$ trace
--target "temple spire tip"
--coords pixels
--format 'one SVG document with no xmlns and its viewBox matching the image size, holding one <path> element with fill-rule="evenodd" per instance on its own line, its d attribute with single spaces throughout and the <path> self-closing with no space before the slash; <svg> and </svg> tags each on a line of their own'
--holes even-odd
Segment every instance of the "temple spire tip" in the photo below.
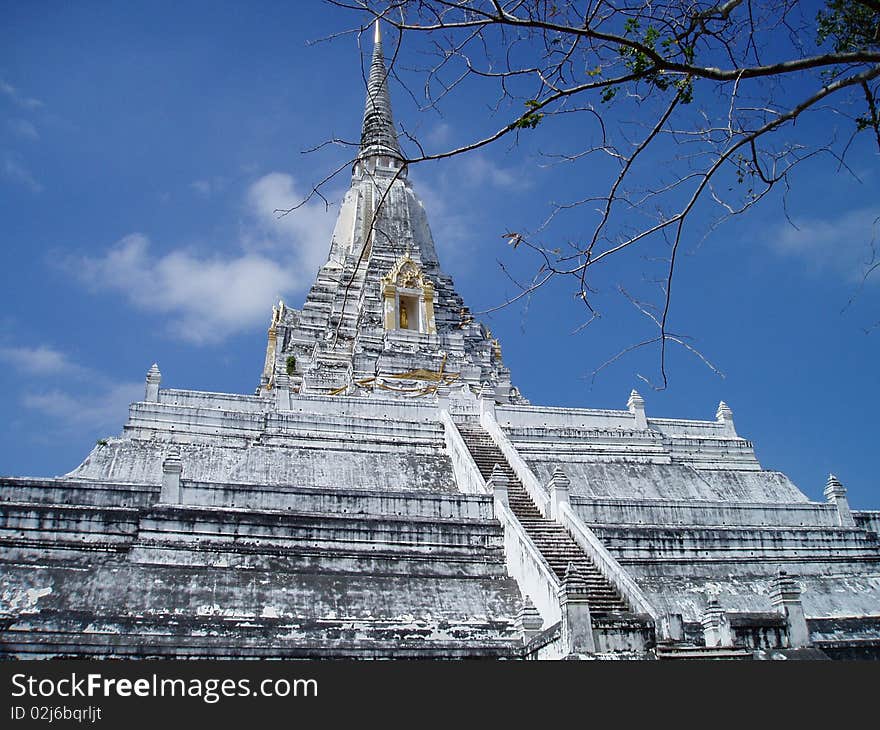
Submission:
<svg viewBox="0 0 880 730">
<path fill-rule="evenodd" d="M 381 39 L 380 19 L 376 18 L 374 24 L 374 46 L 367 84 L 367 94 L 361 140 L 361 148 L 358 158 L 363 159 L 373 157 L 381 157 L 403 159 L 393 121 L 387 83 L 388 70 L 385 65 Z"/>
</svg>

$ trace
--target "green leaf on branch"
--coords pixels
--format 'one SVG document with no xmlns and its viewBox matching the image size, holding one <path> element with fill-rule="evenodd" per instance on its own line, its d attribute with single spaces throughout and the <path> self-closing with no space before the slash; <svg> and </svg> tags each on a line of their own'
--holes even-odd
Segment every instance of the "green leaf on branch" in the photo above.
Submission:
<svg viewBox="0 0 880 730">
<path fill-rule="evenodd" d="M 835 52 L 840 53 L 880 48 L 880 11 L 865 4 L 848 0 L 826 0 L 825 11 L 819 11 L 817 15 L 817 45 L 821 45 L 828 41 L 832 43 Z"/>
<path fill-rule="evenodd" d="M 693 102 L 693 89 L 692 80 L 688 78 L 676 81 L 671 80 L 669 73 L 656 67 L 655 61 L 647 52 L 621 44 L 618 50 L 621 58 L 627 67 L 644 81 L 663 91 L 673 87 L 681 91 L 680 102 L 686 104 Z M 676 56 L 675 47 L 686 63 L 693 63 L 695 54 L 694 45 L 683 45 L 678 39 L 671 37 L 661 38 L 659 30 L 652 25 L 637 39 L 641 45 L 653 52 L 657 52 L 658 43 L 663 55 L 672 58 Z M 625 36 L 638 35 L 640 28 L 639 22 L 633 18 L 625 22 L 624 31 Z M 603 96 L 603 102 L 611 99 Z"/>
<path fill-rule="evenodd" d="M 522 115 L 514 124 L 514 128 L 525 129 L 534 129 L 541 122 L 545 115 L 534 110 L 540 108 L 540 103 L 535 100 L 526 100 L 525 105 L 529 111 Z"/>
</svg>

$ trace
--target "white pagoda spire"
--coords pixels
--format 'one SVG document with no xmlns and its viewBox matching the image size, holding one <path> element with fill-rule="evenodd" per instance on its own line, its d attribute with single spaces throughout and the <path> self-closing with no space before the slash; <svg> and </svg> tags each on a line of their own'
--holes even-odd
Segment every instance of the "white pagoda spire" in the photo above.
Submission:
<svg viewBox="0 0 880 730">
<path fill-rule="evenodd" d="M 359 159 L 376 156 L 386 156 L 403 159 L 400 149 L 393 119 L 387 83 L 388 72 L 385 65 L 382 44 L 380 25 L 378 19 L 375 21 L 373 55 L 368 80 Z"/>
</svg>

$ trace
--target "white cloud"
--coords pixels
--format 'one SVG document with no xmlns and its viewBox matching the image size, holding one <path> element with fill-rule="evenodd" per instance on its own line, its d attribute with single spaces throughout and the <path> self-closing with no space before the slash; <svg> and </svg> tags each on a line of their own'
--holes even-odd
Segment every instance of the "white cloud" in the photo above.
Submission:
<svg viewBox="0 0 880 730">
<path fill-rule="evenodd" d="M 473 261 L 473 247 L 486 239 L 484 216 L 480 214 L 479 196 L 488 189 L 523 190 L 530 187 L 530 181 L 520 175 L 513 169 L 501 167 L 484 155 L 474 153 L 450 159 L 436 167 L 422 168 L 410 173 L 416 193 L 423 201 L 440 260 L 448 268 L 461 270 Z M 499 241 L 502 231 L 498 230 Z"/>
<path fill-rule="evenodd" d="M 434 147 L 439 147 L 448 145 L 452 135 L 452 126 L 446 122 L 439 122 L 427 131 L 424 138 L 425 143 Z"/>
<path fill-rule="evenodd" d="M 56 349 L 44 345 L 35 348 L 27 347 L 0 347 L 0 360 L 8 363 L 26 375 L 42 375 L 67 373 L 72 374 L 78 374 L 83 372 L 84 368 L 74 363 L 63 353 Z"/>
<path fill-rule="evenodd" d="M 0 347 L 0 361 L 7 363 L 28 378 L 60 375 L 65 377 L 51 379 L 57 383 L 64 383 L 65 387 L 54 387 L 43 390 L 35 390 L 33 386 L 24 385 L 21 389 L 24 393 L 21 399 L 22 406 L 52 418 L 47 428 L 53 430 L 74 428 L 101 429 L 109 428 L 116 432 L 124 421 L 130 402 L 142 400 L 144 395 L 144 383 L 118 383 L 91 369 L 78 364 L 62 351 L 47 345 L 37 347 L 17 346 Z"/>
<path fill-rule="evenodd" d="M 500 189 L 508 191 L 527 189 L 532 184 L 513 169 L 501 167 L 484 155 L 474 153 L 453 158 L 443 163 L 443 167 L 419 169 L 416 173 L 410 173 L 416 192 L 423 201 L 441 262 L 451 268 L 462 268 L 473 259 L 473 246 L 485 240 L 484 221 L 480 213 L 479 197 L 487 189 Z M 497 232 L 499 239 L 503 230 Z"/>
<path fill-rule="evenodd" d="M 303 199 L 302 193 L 296 189 L 293 178 L 287 174 L 275 172 L 265 175 L 249 187 L 247 199 L 252 215 L 251 228 L 242 235 L 243 242 L 248 249 L 275 252 L 283 254 L 294 253 L 296 260 L 293 265 L 298 272 L 299 286 L 310 283 L 314 275 L 327 258 L 332 230 L 336 215 L 335 211 L 328 211 L 321 200 L 312 201 L 285 215 L 278 212 L 288 210 Z M 331 199 L 338 196 L 330 194 Z"/>
<path fill-rule="evenodd" d="M 118 383 L 108 384 L 90 392 L 76 394 L 57 389 L 40 392 L 25 393 L 21 402 L 26 408 L 37 411 L 53 419 L 53 423 L 59 426 L 95 429 L 103 428 L 113 432 L 119 431 L 127 416 L 129 404 L 144 399 L 144 383 Z"/>
<path fill-rule="evenodd" d="M 34 141 L 38 140 L 40 136 L 34 124 L 27 120 L 23 119 L 10 119 L 7 123 L 8 128 L 17 136 L 24 139 Z"/>
<path fill-rule="evenodd" d="M 42 192 L 43 187 L 35 178 L 23 163 L 16 157 L 7 153 L 4 158 L 2 168 L 2 175 L 9 180 L 15 183 L 23 186 L 35 193 Z"/>
<path fill-rule="evenodd" d="M 0 94 L 3 94 L 19 107 L 26 109 L 36 109 L 44 106 L 43 102 L 38 99 L 24 96 L 20 93 L 18 89 L 2 79 L 0 79 Z"/>
<path fill-rule="evenodd" d="M 311 284 L 318 270 L 325 261 L 330 250 L 330 238 L 336 218 L 336 211 L 327 209 L 320 199 L 312 201 L 283 216 L 278 211 L 288 210 L 303 200 L 303 194 L 298 190 L 291 176 L 280 172 L 273 172 L 260 178 L 248 190 L 247 199 L 251 214 L 248 226 L 242 235 L 242 242 L 247 250 L 270 252 L 283 257 L 289 264 L 294 288 L 299 291 Z M 329 193 L 330 200 L 343 196 Z"/>
<path fill-rule="evenodd" d="M 812 270 L 824 272 L 832 271 L 845 278 L 852 280 L 861 280 L 867 267 L 873 260 L 880 260 L 880 208 L 863 208 L 846 212 L 835 218 L 812 218 L 795 220 L 797 228 L 788 223 L 781 224 L 769 239 L 772 247 L 781 254 L 802 259 Z"/>
<path fill-rule="evenodd" d="M 138 309 L 171 315 L 171 331 L 181 338 L 196 343 L 214 342 L 265 319 L 273 300 L 288 286 L 288 272 L 273 261 L 263 256 L 248 254 L 227 258 L 217 257 L 201 257 L 185 251 L 176 251 L 160 256 L 152 254 L 148 237 L 138 233 L 125 236 L 103 256 L 96 258 L 84 258 L 69 262 L 68 268 L 76 273 L 79 279 L 95 290 L 115 290 L 122 294 Z"/>
<path fill-rule="evenodd" d="M 472 186 L 483 186 L 487 185 L 502 189 L 526 189 L 529 185 L 528 179 L 512 169 L 502 167 L 484 155 L 476 153 L 465 155 L 459 159 L 461 180 Z"/>
<path fill-rule="evenodd" d="M 204 255 L 181 249 L 158 255 L 152 252 L 149 238 L 139 232 L 125 236 L 100 257 L 80 257 L 66 261 L 65 268 L 94 290 L 118 291 L 140 310 L 169 315 L 171 331 L 177 336 L 193 343 L 213 343 L 233 334 L 266 322 L 273 302 L 282 296 L 301 292 L 310 284 L 318 268 L 326 259 L 334 216 L 318 204 L 310 204 L 279 220 L 275 209 L 289 207 L 300 198 L 290 175 L 272 172 L 251 185 L 246 194 L 247 217 L 241 232 L 240 251 L 231 255 Z"/>
<path fill-rule="evenodd" d="M 451 268 L 458 268 L 472 258 L 474 239 L 474 223 L 470 216 L 472 210 L 466 207 L 450 204 L 449 195 L 444 192 L 445 186 L 441 189 L 436 188 L 432 183 L 421 177 L 413 177 L 413 185 L 416 193 L 423 203 L 437 251 L 441 264 Z"/>
<path fill-rule="evenodd" d="M 206 199 L 226 189 L 228 185 L 228 180 L 223 177 L 216 176 L 214 177 L 202 179 L 191 182 L 189 187 L 197 193 L 201 197 Z"/>
<path fill-rule="evenodd" d="M 190 183 L 190 187 L 196 192 L 203 197 L 210 197 L 212 190 L 212 186 L 210 180 L 197 180 Z"/>
</svg>

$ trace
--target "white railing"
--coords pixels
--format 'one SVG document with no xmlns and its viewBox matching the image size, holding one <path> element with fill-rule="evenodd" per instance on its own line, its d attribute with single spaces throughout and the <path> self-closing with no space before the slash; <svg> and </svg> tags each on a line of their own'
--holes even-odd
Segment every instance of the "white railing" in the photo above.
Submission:
<svg viewBox="0 0 880 730">
<path fill-rule="evenodd" d="M 581 548 L 591 559 L 604 576 L 629 603 L 635 612 L 649 615 L 658 623 L 660 615 L 652 606 L 636 583 L 604 546 L 595 534 L 576 514 L 569 503 L 566 501 L 559 504 L 557 512 L 557 521 L 566 528 Z"/>
<path fill-rule="evenodd" d="M 648 614 L 657 622 L 660 614 L 652 606 L 636 583 L 604 546 L 592 530 L 576 515 L 568 501 L 563 501 L 560 506 L 555 520 L 568 530 L 581 548 L 593 561 L 605 577 L 629 603 L 635 612 Z M 486 411 L 481 416 L 481 423 L 503 454 L 543 515 L 547 518 L 551 517 L 550 498 L 526 462 L 524 461 L 490 412 Z"/>
<path fill-rule="evenodd" d="M 552 570 L 508 506 L 495 500 L 495 516 L 501 522 L 504 532 L 504 544 L 505 558 L 509 574 L 517 583 L 522 593 L 531 599 L 541 616 L 545 627 L 562 620 L 557 595 L 559 584 Z M 440 419 L 444 426 L 445 442 L 452 462 L 455 477 L 461 491 L 476 494 L 489 494 L 489 490 L 461 434 L 448 412 L 441 409 Z"/>
<path fill-rule="evenodd" d="M 543 629 L 530 640 L 523 648 L 523 657 L 527 660 L 557 660 L 562 659 L 567 655 L 562 640 L 562 623 L 558 622 L 548 628 Z"/>
<path fill-rule="evenodd" d="M 469 450 L 452 418 L 446 410 L 440 410 L 440 418 L 444 428 L 444 435 L 446 446 L 452 462 L 454 475 L 460 491 L 469 494 L 487 494 L 489 491 L 481 474 Z"/>
<path fill-rule="evenodd" d="M 543 619 L 543 626 L 548 627 L 561 620 L 561 611 L 558 598 L 559 582 L 540 552 L 508 506 L 496 500 L 496 515 L 504 528 L 504 542 L 505 556 L 509 572 L 519 586 L 522 593 L 531 599 Z"/>
<path fill-rule="evenodd" d="M 550 517 L 550 502 L 549 497 L 529 466 L 522 458 L 504 433 L 494 417 L 490 412 L 484 412 L 481 416 L 481 424 L 501 451 L 510 466 L 543 516 Z"/>
</svg>

